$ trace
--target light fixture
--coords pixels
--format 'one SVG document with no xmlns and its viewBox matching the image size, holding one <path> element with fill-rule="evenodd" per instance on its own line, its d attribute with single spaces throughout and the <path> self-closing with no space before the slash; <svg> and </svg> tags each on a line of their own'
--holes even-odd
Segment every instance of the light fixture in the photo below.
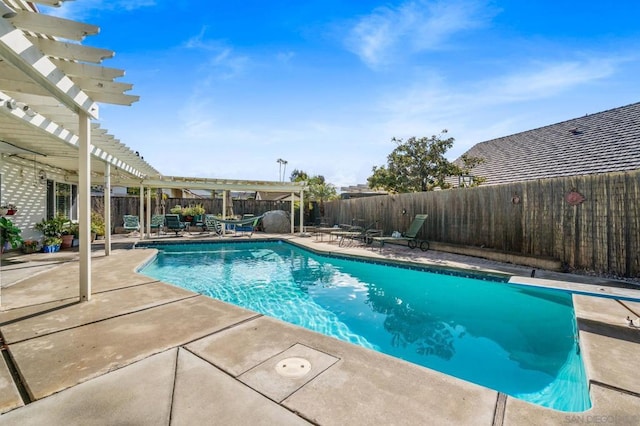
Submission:
<svg viewBox="0 0 640 426">
<path fill-rule="evenodd" d="M 2 18 L 9 19 L 14 17 L 17 16 L 17 12 L 8 6 L 2 1 L 0 1 L 0 15 Z"/>
<path fill-rule="evenodd" d="M 462 187 L 469 187 L 473 184 L 474 178 L 474 176 L 466 174 L 459 176 L 459 186 Z"/>
<path fill-rule="evenodd" d="M 26 105 L 22 108 L 26 115 L 30 117 L 34 117 L 36 114 L 37 113 L 33 110 L 27 105 Z"/>
</svg>

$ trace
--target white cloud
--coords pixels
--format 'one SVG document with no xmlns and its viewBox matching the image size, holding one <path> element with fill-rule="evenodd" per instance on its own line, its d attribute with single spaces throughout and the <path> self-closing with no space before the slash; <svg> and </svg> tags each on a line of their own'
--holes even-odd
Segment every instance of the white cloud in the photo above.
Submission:
<svg viewBox="0 0 640 426">
<path fill-rule="evenodd" d="M 383 101 L 398 115 L 409 116 L 419 116 L 446 117 L 456 113 L 466 113 L 471 110 L 503 104 L 529 101 L 552 97 L 577 87 L 610 77 L 614 74 L 620 61 L 618 59 L 605 57 L 556 63 L 539 63 L 526 66 L 525 70 L 518 69 L 509 74 L 476 82 L 471 85 L 451 85 L 443 79 L 433 75 L 426 81 L 406 89 L 404 93 L 394 93 Z"/>
<path fill-rule="evenodd" d="M 198 34 L 188 40 L 183 44 L 185 48 L 205 51 L 210 54 L 205 62 L 204 68 L 209 76 L 221 79 L 230 79 L 244 73 L 251 61 L 249 57 L 245 55 L 239 55 L 234 52 L 233 48 L 229 46 L 224 42 L 220 40 L 208 40 L 205 36 L 208 27 L 204 26 Z"/>
<path fill-rule="evenodd" d="M 282 63 L 289 63 L 295 56 L 295 52 L 291 51 L 288 51 L 284 52 L 278 52 L 276 56 L 277 61 L 281 62 Z"/>
<path fill-rule="evenodd" d="M 537 99 L 555 95 L 563 91 L 568 90 L 579 85 L 606 78 L 614 73 L 619 60 L 607 58 L 596 58 L 589 60 L 546 64 L 542 63 L 533 65 L 531 69 L 492 82 L 489 86 L 487 97 L 507 101 L 513 101 Z"/>
<path fill-rule="evenodd" d="M 387 111 L 384 127 L 398 137 L 419 136 L 428 136 L 446 128 L 458 140 L 471 144 L 525 130 L 534 125 L 550 124 L 563 118 L 550 111 L 547 119 L 543 118 L 545 113 L 531 106 L 534 102 L 551 99 L 564 99 L 563 94 L 605 81 L 616 73 L 621 60 L 613 58 L 602 57 L 556 63 L 538 63 L 520 67 L 510 73 L 464 85 L 450 83 L 437 76 L 431 76 L 427 81 L 415 84 L 403 90 L 396 90 L 381 99 L 381 107 Z M 460 148 L 457 141 L 458 149 L 452 150 L 450 154 L 459 155 L 471 145 Z"/>
<path fill-rule="evenodd" d="M 412 53 L 443 48 L 444 44 L 453 36 L 458 33 L 485 26 L 496 12 L 485 6 L 485 2 L 480 0 L 458 0 L 454 1 L 438 0 L 410 0 L 395 8 L 385 6 L 377 8 L 370 14 L 361 18 L 354 24 L 345 40 L 346 47 L 361 58 L 371 68 L 383 67 L 402 54 Z"/>
</svg>

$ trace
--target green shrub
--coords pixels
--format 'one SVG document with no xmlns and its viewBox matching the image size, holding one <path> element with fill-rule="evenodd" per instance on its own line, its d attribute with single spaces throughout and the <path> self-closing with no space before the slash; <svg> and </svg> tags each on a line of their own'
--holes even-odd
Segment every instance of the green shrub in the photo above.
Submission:
<svg viewBox="0 0 640 426">
<path fill-rule="evenodd" d="M 44 219 L 40 222 L 35 225 L 35 229 L 40 231 L 46 237 L 60 237 L 65 231 L 70 222 L 68 218 L 62 214 L 58 214 L 58 215 L 50 219 Z"/>
<path fill-rule="evenodd" d="M 23 241 L 21 235 L 21 229 L 16 226 L 8 219 L 4 217 L 0 217 L 0 247 L 4 247 L 5 243 L 9 243 L 13 249 L 18 248 Z"/>
</svg>

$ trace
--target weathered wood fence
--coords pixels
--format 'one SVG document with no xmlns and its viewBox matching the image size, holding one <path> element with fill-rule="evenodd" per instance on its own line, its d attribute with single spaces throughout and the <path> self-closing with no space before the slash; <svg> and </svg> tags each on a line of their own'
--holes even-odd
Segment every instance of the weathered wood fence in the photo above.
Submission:
<svg viewBox="0 0 640 426">
<path fill-rule="evenodd" d="M 325 215 L 335 223 L 351 223 L 354 219 L 367 224 L 377 222 L 387 236 L 394 230 L 405 231 L 416 214 L 426 213 L 430 216 L 421 231 L 421 237 L 429 240 L 460 245 L 483 247 L 524 255 L 555 258 L 576 269 L 628 277 L 640 277 L 640 170 L 628 173 L 605 174 L 530 181 L 520 183 L 472 188 L 341 200 L 325 203 Z M 574 205 L 568 201 L 576 202 L 583 196 L 583 201 Z"/>
</svg>

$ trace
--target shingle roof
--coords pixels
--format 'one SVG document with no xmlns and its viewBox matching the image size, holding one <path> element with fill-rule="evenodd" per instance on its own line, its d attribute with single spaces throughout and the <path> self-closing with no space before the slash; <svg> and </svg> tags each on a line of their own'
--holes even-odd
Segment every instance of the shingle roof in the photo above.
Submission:
<svg viewBox="0 0 640 426">
<path fill-rule="evenodd" d="M 472 175 L 486 177 L 486 184 L 497 184 L 545 178 L 614 172 L 640 169 L 640 102 L 629 105 L 492 140 L 477 144 L 467 151 L 466 155 L 485 158 L 485 163 L 473 168 Z"/>
</svg>

